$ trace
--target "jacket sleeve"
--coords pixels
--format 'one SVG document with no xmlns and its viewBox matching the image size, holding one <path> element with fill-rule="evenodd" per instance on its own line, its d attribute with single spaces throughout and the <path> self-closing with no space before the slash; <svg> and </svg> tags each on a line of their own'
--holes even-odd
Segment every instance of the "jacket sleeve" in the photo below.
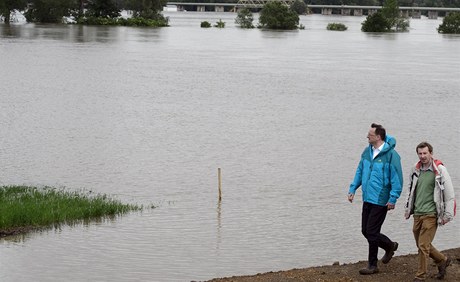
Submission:
<svg viewBox="0 0 460 282">
<path fill-rule="evenodd" d="M 444 203 L 444 214 L 442 215 L 442 219 L 446 222 L 453 220 L 455 212 L 455 197 L 453 185 L 449 174 L 447 170 L 444 166 L 440 165 L 438 168 L 440 169 L 442 176 L 442 182 L 444 182 L 440 184 L 444 187 L 443 191 Z"/>
<path fill-rule="evenodd" d="M 396 204 L 397 199 L 400 197 L 402 190 L 403 184 L 403 180 L 401 163 L 399 155 L 398 155 L 395 151 L 390 164 L 390 168 L 391 172 L 390 171 L 391 179 L 390 178 L 391 185 L 391 189 L 390 194 L 389 203 L 394 204 Z"/>
<path fill-rule="evenodd" d="M 415 164 L 413 168 L 412 168 L 408 178 L 407 194 L 405 206 L 405 218 L 408 219 L 413 212 L 413 196 L 415 184 L 414 182 L 415 170 Z"/>
<path fill-rule="evenodd" d="M 356 172 L 353 181 L 350 185 L 349 192 L 347 193 L 354 194 L 355 194 L 356 190 L 361 186 L 362 182 L 363 163 L 363 160 L 361 159 L 356 170 Z"/>
</svg>

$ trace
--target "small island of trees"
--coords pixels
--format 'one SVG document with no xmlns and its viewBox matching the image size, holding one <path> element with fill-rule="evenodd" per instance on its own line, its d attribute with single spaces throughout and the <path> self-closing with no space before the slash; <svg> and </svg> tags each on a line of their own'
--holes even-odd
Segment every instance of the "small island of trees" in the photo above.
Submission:
<svg viewBox="0 0 460 282">
<path fill-rule="evenodd" d="M 403 31 L 407 31 L 409 27 L 409 20 L 401 16 L 397 0 L 386 0 L 381 10 L 379 10 L 375 13 L 367 16 L 366 20 L 362 24 L 362 32 L 387 32 L 394 31 L 398 32 Z"/>
</svg>

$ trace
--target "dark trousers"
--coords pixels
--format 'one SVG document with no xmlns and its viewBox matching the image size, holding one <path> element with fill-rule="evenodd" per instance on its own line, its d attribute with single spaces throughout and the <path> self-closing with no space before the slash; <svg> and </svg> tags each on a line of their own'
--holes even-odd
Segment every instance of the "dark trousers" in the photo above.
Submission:
<svg viewBox="0 0 460 282">
<path fill-rule="evenodd" d="M 384 222 L 387 212 L 387 207 L 364 202 L 362 212 L 362 220 L 361 231 L 364 236 L 367 240 L 369 245 L 368 260 L 369 266 L 372 267 L 377 266 L 378 258 L 378 249 L 379 247 L 385 250 L 390 250 L 393 248 L 394 244 L 388 237 L 381 233 L 381 228 Z"/>
</svg>

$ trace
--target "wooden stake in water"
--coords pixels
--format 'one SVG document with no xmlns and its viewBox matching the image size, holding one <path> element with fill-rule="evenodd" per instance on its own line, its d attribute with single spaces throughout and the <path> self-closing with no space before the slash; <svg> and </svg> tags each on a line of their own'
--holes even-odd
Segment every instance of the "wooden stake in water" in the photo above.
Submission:
<svg viewBox="0 0 460 282">
<path fill-rule="evenodd" d="M 222 188 L 221 190 L 222 186 L 221 188 L 222 184 L 221 173 L 221 168 L 218 168 L 218 183 L 219 199 L 218 197 L 219 202 L 221 201 L 222 197 Z"/>
</svg>

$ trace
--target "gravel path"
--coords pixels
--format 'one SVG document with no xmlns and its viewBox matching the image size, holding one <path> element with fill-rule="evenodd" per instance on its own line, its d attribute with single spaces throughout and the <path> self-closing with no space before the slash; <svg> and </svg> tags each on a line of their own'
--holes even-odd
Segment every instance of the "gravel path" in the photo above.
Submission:
<svg viewBox="0 0 460 282">
<path fill-rule="evenodd" d="M 379 273 L 374 275 L 364 276 L 358 273 L 359 269 L 366 267 L 367 262 L 363 261 L 351 264 L 335 265 L 305 268 L 306 269 L 294 269 L 285 271 L 262 273 L 250 276 L 236 276 L 224 278 L 215 278 L 207 282 L 279 282 L 305 281 L 326 281 L 334 282 L 357 281 L 388 282 L 413 281 L 417 268 L 418 262 L 416 253 L 411 255 L 396 256 L 386 265 L 379 263 Z M 452 263 L 447 269 L 447 273 L 446 278 L 442 281 L 460 282 L 460 247 L 443 251 L 447 256 L 451 257 Z M 433 278 L 438 271 L 433 262 L 429 267 L 429 272 L 430 278 L 425 281 L 440 281 Z"/>
</svg>

